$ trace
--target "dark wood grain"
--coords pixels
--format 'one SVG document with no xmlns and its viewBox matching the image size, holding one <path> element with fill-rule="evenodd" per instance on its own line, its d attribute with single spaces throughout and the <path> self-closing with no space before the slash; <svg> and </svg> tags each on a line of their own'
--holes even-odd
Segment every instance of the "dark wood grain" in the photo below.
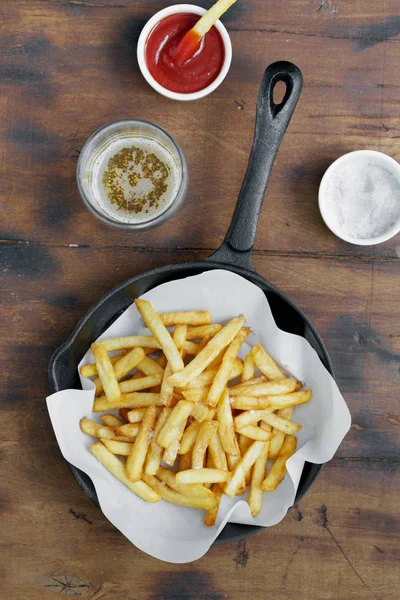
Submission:
<svg viewBox="0 0 400 600">
<path fill-rule="evenodd" d="M 151 247 L 172 247 L 217 248 L 228 226 L 248 158 L 254 124 L 256 95 L 262 73 L 267 64 L 282 57 L 296 62 L 305 74 L 304 92 L 277 159 L 257 235 L 256 248 L 290 252 L 294 251 L 372 256 L 370 248 L 349 246 L 332 235 L 322 223 L 317 206 L 318 185 L 325 168 L 341 154 L 358 148 L 378 148 L 400 159 L 397 141 L 400 119 L 395 101 L 400 90 L 397 74 L 400 60 L 399 41 L 395 36 L 358 52 L 355 41 L 372 37 L 370 32 L 363 33 L 361 15 L 367 14 L 369 24 L 379 17 L 367 11 L 368 2 L 354 2 L 352 10 L 343 7 L 333 19 L 317 2 L 292 2 L 289 10 L 266 10 L 262 2 L 235 6 L 229 19 L 240 24 L 231 31 L 236 57 L 226 81 L 213 95 L 194 103 L 175 103 L 155 94 L 140 75 L 136 62 L 136 42 L 146 16 L 167 3 L 153 2 L 142 3 L 134 10 L 123 2 L 37 2 L 21 1 L 3 6 L 3 15 L 9 25 L 9 34 L 0 41 L 5 51 L 1 78 L 7 94 L 1 133 L 7 152 L 7 167 L 4 176 L 5 196 L 10 200 L 1 207 L 4 239 L 52 241 L 55 234 L 60 242 L 96 245 L 121 245 L 121 233 L 101 227 L 85 209 L 78 196 L 74 177 L 78 153 L 91 132 L 109 120 L 136 115 L 163 124 L 182 144 L 190 167 L 190 188 L 184 207 L 174 219 L 151 234 Z M 149 234 L 125 234 L 122 245 L 149 247 Z M 374 255 L 397 257 L 398 237 L 374 249 Z M 307 23 L 313 37 L 298 33 L 288 34 L 283 25 Z M 324 36 L 331 30 L 353 31 L 353 37 Z M 263 21 L 273 19 L 272 29 L 263 30 Z M 24 201 L 24 211 L 20 210 L 19 198 Z"/>
<path fill-rule="evenodd" d="M 399 462 L 334 460 L 326 467 L 308 495 L 280 524 L 243 541 L 211 548 L 205 557 L 194 563 L 183 565 L 166 564 L 145 555 L 129 543 L 105 518 L 77 486 L 57 448 L 43 410 L 41 435 L 24 444 L 15 440 L 3 443 L 2 452 L 6 460 L 13 461 L 17 450 L 20 479 L 9 478 L 2 487 L 2 547 L 9 561 L 0 581 L 0 594 L 6 598 L 12 589 L 12 600 L 51 600 L 58 593 L 89 600 L 213 600 L 257 598 L 291 598 L 295 592 L 299 600 L 314 598 L 363 600 L 378 598 L 397 600 L 399 545 L 399 516 L 397 508 L 399 490 Z M 24 479 L 30 482 L 29 487 L 20 487 Z M 385 502 L 381 502 L 384 488 Z M 18 501 L 22 491 L 24 498 Z"/>
<path fill-rule="evenodd" d="M 400 14 L 398 0 L 344 0 L 238 1 L 223 19 L 233 39 L 234 59 L 226 81 L 210 96 L 195 103 L 175 103 L 159 96 L 143 81 L 136 63 L 136 44 L 142 26 L 153 13 L 171 3 L 164 0 L 17 0 L 0 4 L 0 157 L 2 170 L 0 187 L 1 319 L 2 394 L 0 404 L 0 519 L 0 598 L 42 600 L 63 596 L 94 600 L 240 600 L 249 599 L 394 600 L 398 597 L 400 420 L 398 397 L 400 374 L 400 237 L 373 248 L 349 246 L 329 233 L 319 215 L 317 201 L 319 181 L 328 164 L 345 152 L 366 148 L 381 150 L 400 160 Z M 251 145 L 258 86 L 263 70 L 272 60 L 292 60 L 304 71 L 304 91 L 276 161 L 259 224 L 253 261 L 258 272 L 289 295 L 308 314 L 327 344 L 339 385 L 351 409 L 354 425 L 339 450 L 298 507 L 294 508 L 282 523 L 242 542 L 212 548 L 205 557 L 193 564 L 173 566 L 156 561 L 134 548 L 103 516 L 78 487 L 57 448 L 45 405 L 48 360 L 91 305 L 103 294 L 128 277 L 158 266 L 202 258 L 218 247 L 227 229 L 246 166 Z M 75 184 L 76 165 L 83 143 L 98 126 L 115 119 L 136 116 L 160 123 L 181 142 L 190 168 L 190 190 L 180 213 L 164 226 L 144 235 L 125 234 L 103 227 L 83 208 Z M 209 7 L 209 0 L 198 0 L 199 5 Z"/>
</svg>

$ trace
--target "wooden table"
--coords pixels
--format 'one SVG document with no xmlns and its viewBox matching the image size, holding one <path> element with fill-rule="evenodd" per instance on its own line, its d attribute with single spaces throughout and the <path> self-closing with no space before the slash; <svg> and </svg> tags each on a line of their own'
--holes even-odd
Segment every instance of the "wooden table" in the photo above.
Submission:
<svg viewBox="0 0 400 600">
<path fill-rule="evenodd" d="M 57 594 L 91 600 L 157 600 L 288 599 L 345 600 L 394 599 L 399 597 L 399 480 L 400 237 L 376 247 L 351 246 L 334 237 L 322 223 L 317 206 L 317 189 L 323 172 L 332 161 L 345 152 L 366 148 L 378 149 L 400 160 L 400 15 L 398 0 L 296 0 L 286 1 L 240 0 L 224 18 L 233 42 L 234 58 L 228 78 L 213 95 L 193 103 L 177 103 L 160 97 L 146 84 L 137 68 L 135 53 L 137 38 L 148 17 L 169 3 L 164 0 L 17 0 L 1 3 L 1 205 L 2 328 L 1 467 L 0 597 L 12 600 L 51 600 Z M 290 59 L 302 69 L 305 81 L 303 94 L 278 156 L 257 233 L 253 262 L 259 273 L 279 287 L 304 309 L 321 333 L 332 358 L 338 382 L 352 412 L 353 426 L 338 452 L 297 507 L 278 525 L 241 542 L 214 547 L 197 563 L 176 566 L 162 563 L 140 552 L 125 539 L 79 489 L 57 447 L 45 405 L 48 359 L 95 300 L 115 285 L 153 267 L 204 257 L 219 246 L 229 222 L 246 166 L 252 138 L 258 85 L 265 66 L 278 59 Z M 161 124 L 181 142 L 190 167 L 190 189 L 184 206 L 176 217 L 161 228 L 146 234 L 126 234 L 101 226 L 81 204 L 75 182 L 76 161 L 84 141 L 100 124 L 124 117 L 141 117 Z"/>
</svg>

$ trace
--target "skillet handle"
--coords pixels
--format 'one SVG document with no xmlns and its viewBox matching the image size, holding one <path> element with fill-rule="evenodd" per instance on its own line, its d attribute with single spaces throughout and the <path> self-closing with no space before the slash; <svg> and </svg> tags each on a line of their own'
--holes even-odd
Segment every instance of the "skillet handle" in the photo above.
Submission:
<svg viewBox="0 0 400 600">
<path fill-rule="evenodd" d="M 251 256 L 258 221 L 267 185 L 275 157 L 301 94 L 303 80 L 301 71 L 292 63 L 284 61 L 272 63 L 265 71 L 260 86 L 257 103 L 255 131 L 252 148 L 247 169 L 229 229 L 221 246 L 209 259 L 210 260 L 252 269 Z M 286 85 L 285 96 L 280 104 L 275 104 L 273 98 L 273 91 L 278 81 L 283 81 Z"/>
</svg>

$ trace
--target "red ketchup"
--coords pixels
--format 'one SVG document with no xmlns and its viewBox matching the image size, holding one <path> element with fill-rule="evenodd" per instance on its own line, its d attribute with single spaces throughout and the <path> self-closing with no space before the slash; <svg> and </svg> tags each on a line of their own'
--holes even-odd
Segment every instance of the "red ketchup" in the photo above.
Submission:
<svg viewBox="0 0 400 600">
<path fill-rule="evenodd" d="M 192 57 L 181 65 L 178 65 L 177 57 L 177 47 L 184 36 L 196 23 L 200 19 L 199 15 L 187 13 L 178 13 L 167 17 L 162 20 L 153 28 L 147 40 L 145 50 L 145 56 L 148 69 L 155 80 L 166 89 L 179 93 L 192 93 L 204 89 L 216 79 L 222 68 L 225 56 L 224 44 L 221 35 L 215 26 L 205 35 L 195 53 Z"/>
</svg>

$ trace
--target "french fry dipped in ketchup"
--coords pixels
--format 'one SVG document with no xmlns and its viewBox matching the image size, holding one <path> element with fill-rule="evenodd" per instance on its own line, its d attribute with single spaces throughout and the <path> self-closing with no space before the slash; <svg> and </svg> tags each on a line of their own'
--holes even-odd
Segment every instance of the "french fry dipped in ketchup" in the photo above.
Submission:
<svg viewBox="0 0 400 600">
<path fill-rule="evenodd" d="M 208 33 L 215 23 L 237 0 L 218 0 L 183 37 L 176 49 L 175 63 L 179 66 L 181 66 L 193 57 L 200 45 L 202 38 Z"/>
</svg>

